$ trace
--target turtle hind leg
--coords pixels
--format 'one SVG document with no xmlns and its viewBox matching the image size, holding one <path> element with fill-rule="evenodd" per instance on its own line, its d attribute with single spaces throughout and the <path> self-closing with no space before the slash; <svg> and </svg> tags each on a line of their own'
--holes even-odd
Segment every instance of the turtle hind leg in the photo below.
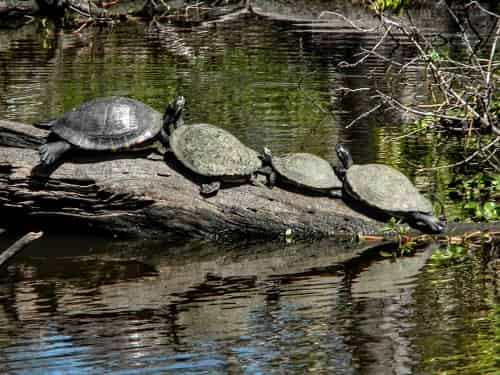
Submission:
<svg viewBox="0 0 500 375">
<path fill-rule="evenodd" d="M 55 164 L 64 154 L 72 148 L 72 145 L 65 141 L 60 141 L 48 142 L 39 147 L 40 162 L 44 165 L 47 166 Z"/>
<path fill-rule="evenodd" d="M 412 214 L 412 219 L 417 228 L 422 230 L 423 232 L 435 234 L 441 233 L 445 230 L 446 226 L 446 222 L 430 214 L 416 212 Z"/>
<path fill-rule="evenodd" d="M 200 194 L 204 196 L 209 196 L 216 195 L 219 190 L 221 186 L 221 185 L 220 181 L 214 181 L 214 182 L 203 184 L 200 187 Z"/>
</svg>

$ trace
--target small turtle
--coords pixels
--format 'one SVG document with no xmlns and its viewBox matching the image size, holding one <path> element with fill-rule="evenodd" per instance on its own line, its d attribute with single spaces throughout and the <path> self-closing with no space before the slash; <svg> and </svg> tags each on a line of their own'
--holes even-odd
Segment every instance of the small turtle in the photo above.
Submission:
<svg viewBox="0 0 500 375">
<path fill-rule="evenodd" d="M 46 143 L 39 147 L 40 161 L 46 167 L 54 165 L 67 152 L 74 149 L 89 151 L 118 151 L 133 148 L 140 148 L 159 139 L 163 144 L 168 145 L 164 125 L 178 115 L 174 111 L 185 98 L 179 96 L 167 106 L 164 116 L 149 106 L 136 100 L 124 97 L 111 96 L 96 98 L 80 105 L 65 113 L 61 117 L 36 124 L 37 126 L 49 128 L 50 132 Z"/>
<path fill-rule="evenodd" d="M 271 166 L 272 170 L 268 178 L 269 184 L 271 188 L 275 185 L 277 178 L 286 183 L 305 190 L 329 195 L 336 198 L 341 197 L 342 183 L 335 173 L 330 163 L 323 159 L 315 155 L 307 153 L 295 153 L 286 155 L 282 157 L 274 157 L 268 148 L 264 146 L 263 155 L 266 164 Z"/>
<path fill-rule="evenodd" d="M 446 228 L 446 223 L 432 215 L 432 203 L 421 194 L 406 176 L 395 169 L 386 165 L 378 164 L 355 165 L 348 149 L 341 144 L 337 144 L 336 151 L 344 169 L 337 169 L 338 174 L 342 176 L 346 193 L 352 198 L 370 208 L 388 215 L 401 218 L 425 232 L 434 233 L 440 233 Z"/>
<path fill-rule="evenodd" d="M 220 188 L 222 182 L 232 183 L 255 182 L 255 174 L 262 166 L 262 161 L 257 152 L 249 148 L 242 143 L 233 135 L 227 131 L 213 125 L 202 123 L 184 125 L 180 115 L 177 121 L 171 121 L 175 128 L 168 135 L 170 148 L 177 159 L 191 171 L 204 178 L 207 182 L 200 185 L 200 193 L 207 196 L 216 194 Z M 176 112 L 181 112 L 184 103 L 180 103 Z"/>
</svg>

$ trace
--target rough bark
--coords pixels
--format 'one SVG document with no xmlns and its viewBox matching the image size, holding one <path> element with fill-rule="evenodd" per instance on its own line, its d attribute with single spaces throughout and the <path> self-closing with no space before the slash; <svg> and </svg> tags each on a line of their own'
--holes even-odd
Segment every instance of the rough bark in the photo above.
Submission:
<svg viewBox="0 0 500 375">
<path fill-rule="evenodd" d="M 378 232 L 380 223 L 356 212 L 337 199 L 309 196 L 276 188 L 271 190 L 263 186 L 243 185 L 224 188 L 215 197 L 205 198 L 200 196 L 196 177 L 188 174 L 180 168 L 171 154 L 167 153 L 165 158 L 151 154 L 146 158 L 144 154 L 77 156 L 68 159 L 48 176 L 37 167 L 39 159 L 36 146 L 42 143 L 47 133 L 32 126 L 0 120 L 0 226 L 7 228 L 24 224 L 31 228 L 69 232 L 100 232 L 139 238 L 187 239 L 198 238 L 221 240 L 240 238 L 278 238 L 290 228 L 294 239 L 329 237 L 342 239 L 355 237 L 358 233 L 373 234 Z"/>
</svg>

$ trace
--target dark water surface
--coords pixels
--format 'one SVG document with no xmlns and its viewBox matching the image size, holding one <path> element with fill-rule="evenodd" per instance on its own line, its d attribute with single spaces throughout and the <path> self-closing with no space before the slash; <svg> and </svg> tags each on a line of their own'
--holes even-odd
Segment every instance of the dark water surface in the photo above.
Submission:
<svg viewBox="0 0 500 375">
<path fill-rule="evenodd" d="M 395 261 L 381 257 L 378 250 L 361 254 L 362 245 L 323 243 L 287 245 L 278 244 L 217 247 L 205 244 L 185 245 L 107 243 L 99 238 L 66 238 L 49 234 L 13 260 L 0 277 L 0 372 L 10 374 L 76 373 L 269 374 L 456 374 L 497 374 L 500 369 L 498 343 L 500 320 L 498 280 L 498 250 L 492 243 L 479 247 L 455 245 L 424 248 L 417 255 Z M 347 129 L 349 122 L 370 108 L 371 100 L 364 92 L 344 96 L 340 88 L 378 87 L 395 92 L 402 103 L 424 100 L 426 94 L 421 73 L 415 71 L 389 84 L 382 63 L 371 59 L 366 66 L 339 72 L 338 62 L 351 60 L 360 47 L 371 48 L 378 36 L 358 33 L 342 24 L 275 20 L 243 14 L 233 20 L 187 28 L 164 24 L 120 23 L 109 27 L 87 28 L 80 35 L 35 21 L 25 26 L 5 25 L 0 31 L 0 118 L 28 122 L 52 117 L 92 97 L 104 95 L 127 95 L 143 101 L 160 110 L 178 92 L 187 98 L 187 121 L 210 122 L 226 128 L 256 150 L 267 144 L 276 154 L 294 151 L 309 151 L 335 161 L 335 144 L 341 140 L 350 146 L 357 162 L 387 162 L 408 174 L 416 184 L 435 204 L 436 211 L 454 219 L 462 214 L 459 204 L 450 200 L 446 187 L 454 177 L 447 171 L 416 174 L 418 166 L 430 166 L 439 154 L 441 164 L 461 160 L 459 139 L 444 152 L 439 140 L 420 135 L 402 139 L 401 116 L 393 112 L 369 117 Z M 421 23 L 439 33 L 451 32 L 448 20 L 436 20 L 433 14 L 425 14 Z M 409 46 L 397 50 L 384 46 L 379 52 L 407 62 L 415 56 Z M 2 250 L 15 238 L 2 235 L 0 245 Z"/>
</svg>

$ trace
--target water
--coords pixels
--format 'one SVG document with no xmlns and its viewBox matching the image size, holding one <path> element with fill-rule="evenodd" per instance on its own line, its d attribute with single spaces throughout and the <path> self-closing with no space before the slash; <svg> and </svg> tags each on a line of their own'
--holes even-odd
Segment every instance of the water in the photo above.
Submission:
<svg viewBox="0 0 500 375">
<path fill-rule="evenodd" d="M 362 245 L 323 243 L 283 245 L 279 244 L 218 246 L 201 243 L 182 245 L 151 243 L 134 244 L 106 242 L 98 238 L 80 238 L 49 235 L 16 257 L 0 276 L 0 372 L 11 374 L 55 373 L 180 374 L 334 374 L 422 374 L 439 373 L 462 374 L 495 373 L 498 368 L 498 244 L 436 246 L 420 249 L 415 256 L 393 260 L 382 257 L 378 249 L 366 252 Z M 405 172 L 435 204 L 437 210 L 452 219 L 463 215 L 460 204 L 453 201 L 445 187 L 453 177 L 449 171 L 416 174 L 417 166 L 430 166 L 440 141 L 426 136 L 394 139 L 402 135 L 401 117 L 393 112 L 370 117 L 347 129 L 347 125 L 373 104 L 366 92 L 343 96 L 341 88 L 377 87 L 396 90 L 402 103 L 421 99 L 426 94 L 423 85 L 386 87 L 385 65 L 371 59 L 366 66 L 344 71 L 336 69 L 340 61 L 350 61 L 361 43 L 366 49 L 375 44 L 378 35 L 360 34 L 342 25 L 327 25 L 304 21 L 302 9 L 294 22 L 244 15 L 223 23 L 202 24 L 192 28 L 156 23 L 119 23 L 113 26 L 89 27 L 79 35 L 34 21 L 24 26 L 0 29 L 0 118 L 28 122 L 53 117 L 91 97 L 106 95 L 126 95 L 139 99 L 159 110 L 178 92 L 187 98 L 187 121 L 211 122 L 229 130 L 254 149 L 267 145 L 276 153 L 308 150 L 335 162 L 335 144 L 340 141 L 349 144 L 357 162 L 385 162 Z M 447 22 L 435 22 L 432 14 L 421 21 L 435 32 L 449 32 Z M 460 160 L 460 139 L 443 156 L 450 162 Z M 411 70 L 404 78 L 407 83 L 418 83 L 424 78 Z M 412 59 L 411 48 L 394 52 L 401 61 Z M 15 235 L 0 237 L 0 249 L 7 247 Z M 271 13 L 280 2 L 268 2 Z M 393 54 L 389 46 L 379 52 Z M 315 14 L 314 5 L 306 11 Z"/>
<path fill-rule="evenodd" d="M 3 373 L 94 373 L 279 374 L 283 373 L 424 374 L 447 370 L 454 374 L 494 373 L 498 366 L 494 343 L 498 336 L 498 248 L 488 244 L 483 252 L 471 247 L 463 251 L 433 245 L 419 250 L 416 255 L 395 260 L 380 256 L 379 249 L 364 251 L 363 245 L 336 245 L 326 241 L 309 244 L 286 245 L 277 243 L 240 246 L 213 246 L 201 243 L 182 247 L 154 244 L 105 243 L 97 239 L 92 242 L 60 237 L 43 239 L 20 255 L 3 273 L 0 291 L 0 367 Z"/>
</svg>

